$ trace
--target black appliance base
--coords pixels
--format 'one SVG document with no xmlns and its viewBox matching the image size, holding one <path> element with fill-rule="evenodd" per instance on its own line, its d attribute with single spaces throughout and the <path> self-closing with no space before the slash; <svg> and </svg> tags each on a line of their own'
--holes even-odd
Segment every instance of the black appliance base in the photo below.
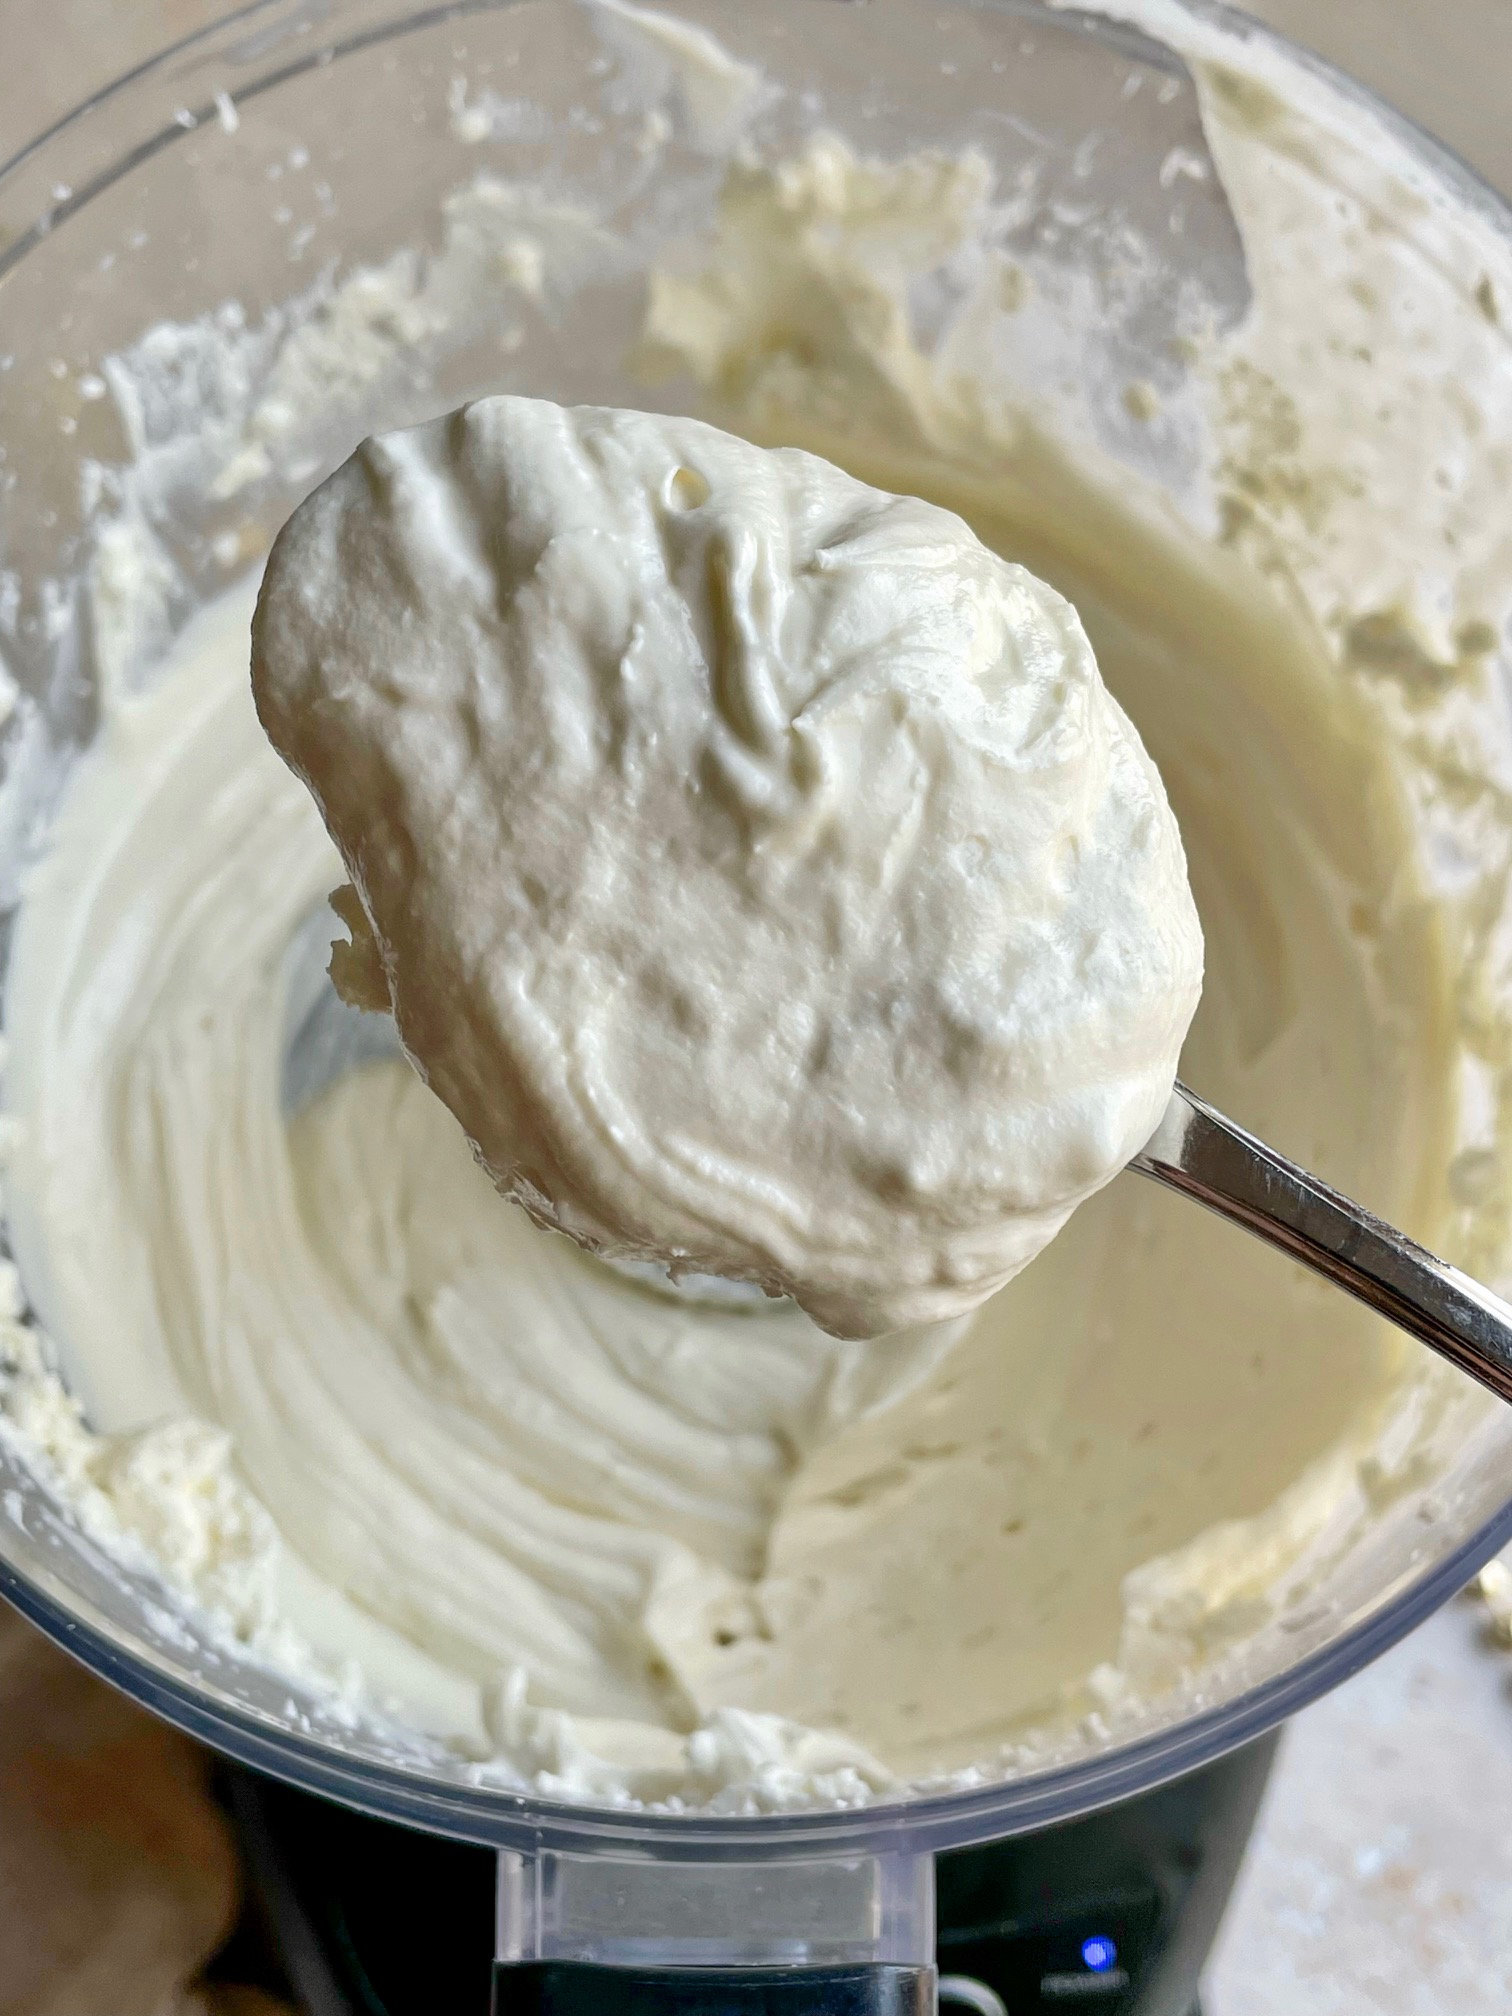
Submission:
<svg viewBox="0 0 1512 2016">
<path fill-rule="evenodd" d="M 1075 2010 L 1089 2016 L 1196 2016 L 1198 1983 L 1254 1820 L 1278 1738 L 1273 1734 L 1202 1770 L 1100 1812 L 1045 1831 L 942 1854 L 937 1860 L 937 1951 L 944 2016 L 1038 2016 Z M 569 2016 L 579 2008 L 569 1970 L 500 1968 L 493 1988 L 495 1860 L 492 1851 L 397 1828 L 237 1770 L 226 1785 L 247 1857 L 256 1899 L 295 1993 L 310 2016 L 490 2016 Z M 622 2005 L 670 2013 L 679 2006 L 665 1997 Z M 756 2014 L 761 2000 L 728 2005 Z"/>
</svg>

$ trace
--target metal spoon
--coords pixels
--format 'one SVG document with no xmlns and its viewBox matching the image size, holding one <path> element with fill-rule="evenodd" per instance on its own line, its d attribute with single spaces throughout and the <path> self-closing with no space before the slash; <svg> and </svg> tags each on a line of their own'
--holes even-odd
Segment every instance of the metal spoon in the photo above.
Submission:
<svg viewBox="0 0 1512 2016">
<path fill-rule="evenodd" d="M 1254 1138 L 1178 1083 L 1156 1133 L 1129 1167 L 1191 1197 L 1297 1259 L 1434 1349 L 1504 1400 L 1512 1404 L 1512 1305 Z"/>
</svg>

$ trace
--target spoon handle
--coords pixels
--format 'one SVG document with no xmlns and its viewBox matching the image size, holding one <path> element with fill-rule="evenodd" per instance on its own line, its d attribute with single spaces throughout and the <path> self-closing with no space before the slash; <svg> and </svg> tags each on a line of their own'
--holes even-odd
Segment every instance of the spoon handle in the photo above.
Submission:
<svg viewBox="0 0 1512 2016">
<path fill-rule="evenodd" d="M 1154 1136 L 1129 1166 L 1191 1197 L 1302 1262 L 1433 1348 L 1504 1400 L 1512 1404 L 1512 1305 L 1254 1138 L 1178 1083 Z"/>
</svg>

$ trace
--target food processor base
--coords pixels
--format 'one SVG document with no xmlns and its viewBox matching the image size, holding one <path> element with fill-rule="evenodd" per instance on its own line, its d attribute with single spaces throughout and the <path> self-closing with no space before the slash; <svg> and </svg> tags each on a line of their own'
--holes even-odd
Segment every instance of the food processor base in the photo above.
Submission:
<svg viewBox="0 0 1512 2016">
<path fill-rule="evenodd" d="M 998 2016 L 1077 2008 L 1105 2016 L 1198 2016 L 1198 1982 L 1250 1833 L 1278 1740 L 1273 1733 L 1201 1770 L 1082 1819 L 1043 1831 L 944 1853 L 936 1861 L 937 1948 L 941 2007 Z M 610 2016 L 674 2009 L 664 1984 L 639 1983 L 629 1970 L 562 1966 L 494 1967 L 494 1852 L 378 1821 L 238 1770 L 228 1776 L 227 1791 L 250 1869 L 254 1908 L 296 1999 L 309 2016 L 488 2016 L 571 2016 L 580 2009 Z M 812 1974 L 801 2009 L 831 2016 L 912 2016 L 919 2004 L 909 1981 L 841 1983 L 817 2002 Z M 721 2009 L 788 2015 L 768 1982 L 728 1980 Z"/>
</svg>

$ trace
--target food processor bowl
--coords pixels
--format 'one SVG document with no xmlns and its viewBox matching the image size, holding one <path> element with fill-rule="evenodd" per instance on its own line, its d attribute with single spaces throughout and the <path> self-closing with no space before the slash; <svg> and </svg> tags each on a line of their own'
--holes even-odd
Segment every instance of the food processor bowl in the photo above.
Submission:
<svg viewBox="0 0 1512 2016">
<path fill-rule="evenodd" d="M 571 0 L 468 1 L 413 10 L 382 0 L 257 0 L 100 91 L 0 171 L 0 656 L 16 690 L 4 759 L 44 781 L 4 795 L 0 903 L 13 920 L 67 754 L 91 740 L 103 681 L 132 682 L 200 604 L 261 555 L 292 506 L 366 434 L 497 388 L 610 403 L 648 403 L 624 369 L 641 327 L 647 264 L 665 244 L 707 224 L 730 150 L 730 120 L 763 145 L 831 128 L 865 151 L 976 148 L 1019 202 L 1005 227 L 1052 318 L 1005 366 L 1029 395 L 1068 375 L 1101 451 L 1175 493 L 1192 480 L 1191 442 L 1134 426 L 1115 388 L 1146 380 L 1179 403 L 1185 341 L 1236 324 L 1249 298 L 1243 250 L 1210 154 L 1188 65 L 1163 42 L 1111 18 L 1016 1 L 679 0 L 675 12 L 735 53 L 756 82 L 703 102 L 670 62 L 616 45 L 614 14 Z M 590 1808 L 500 1786 L 445 1746 L 377 1722 L 259 1662 L 170 1598 L 147 1562 L 124 1562 L 92 1535 L 10 1436 L 0 1436 L 0 1592 L 95 1671 L 193 1735 L 257 1769 L 389 1819 L 499 1847 L 501 1961 L 648 1970 L 826 1969 L 826 2008 L 923 2007 L 928 1996 L 932 1853 L 1077 1817 L 1203 1764 L 1269 1729 L 1401 1638 L 1512 1536 L 1512 1421 L 1464 1394 L 1453 1461 L 1401 1488 L 1302 1602 L 1149 1702 L 1140 1725 L 1111 1732 L 1093 1716 L 1037 1769 L 856 1809 L 737 1815 Z M 613 223 L 614 258 L 593 240 L 502 330 L 447 319 L 449 198 L 483 173 L 544 189 Z M 284 337 L 356 273 L 413 260 L 414 328 L 377 328 L 358 373 L 333 378 L 320 426 L 290 430 L 267 392 Z M 151 463 L 153 531 L 172 564 L 155 612 L 104 653 L 98 627 L 101 533 Z M 1512 219 L 1457 161 L 1350 83 L 1297 55 L 1313 89 L 1373 120 L 1422 186 L 1506 247 Z M 133 397 L 116 360 L 166 320 L 201 332 L 153 405 Z M 1241 49 L 1276 45 L 1242 18 L 1205 6 L 1184 16 Z M 235 448 L 236 480 L 209 480 Z M 921 294 L 919 328 L 944 308 Z"/>
</svg>

